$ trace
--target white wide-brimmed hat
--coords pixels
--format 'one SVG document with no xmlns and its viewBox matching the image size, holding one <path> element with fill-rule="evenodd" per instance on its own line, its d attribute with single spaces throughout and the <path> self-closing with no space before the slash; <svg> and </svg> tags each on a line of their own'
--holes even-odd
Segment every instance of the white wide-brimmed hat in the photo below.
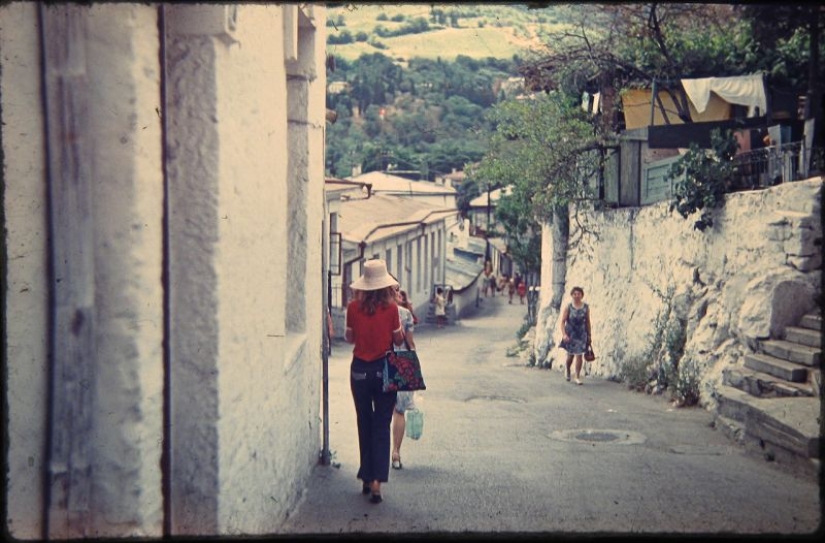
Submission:
<svg viewBox="0 0 825 543">
<path fill-rule="evenodd" d="M 350 287 L 355 290 L 370 291 L 398 285 L 398 283 L 387 271 L 386 263 L 381 258 L 365 261 L 363 274 L 359 279 L 351 283 Z"/>
</svg>

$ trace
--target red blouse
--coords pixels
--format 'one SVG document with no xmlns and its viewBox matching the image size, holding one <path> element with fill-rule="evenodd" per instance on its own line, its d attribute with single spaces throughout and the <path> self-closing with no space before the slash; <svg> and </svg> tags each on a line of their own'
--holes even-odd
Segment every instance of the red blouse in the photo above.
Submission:
<svg viewBox="0 0 825 543">
<path fill-rule="evenodd" d="M 383 357 L 387 350 L 391 349 L 393 332 L 401 330 L 401 325 L 397 305 L 391 302 L 386 306 L 377 306 L 374 315 L 368 315 L 360 309 L 360 301 L 354 300 L 347 305 L 346 327 L 352 330 L 354 347 L 353 352 L 354 356 L 365 361 L 374 361 Z"/>
</svg>

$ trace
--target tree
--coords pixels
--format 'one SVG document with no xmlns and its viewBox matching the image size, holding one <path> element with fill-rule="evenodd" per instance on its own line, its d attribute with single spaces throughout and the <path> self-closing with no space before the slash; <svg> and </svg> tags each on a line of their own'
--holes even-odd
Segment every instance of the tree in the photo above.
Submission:
<svg viewBox="0 0 825 543">
<path fill-rule="evenodd" d="M 720 4 L 648 3 L 587 4 L 577 6 L 575 18 L 571 15 L 571 24 L 564 29 L 551 35 L 550 47 L 536 53 L 520 68 L 529 89 L 547 91 L 556 89 L 573 96 L 581 96 L 582 91 L 603 92 L 604 123 L 615 126 L 614 108 L 618 107 L 618 89 L 650 86 L 653 81 L 674 81 L 687 77 L 704 77 L 724 75 L 739 75 L 755 71 L 754 58 L 736 53 L 747 49 L 750 43 L 747 23 L 735 14 L 733 6 Z M 672 96 L 683 119 L 689 118 L 687 104 Z"/>
<path fill-rule="evenodd" d="M 552 306 L 559 309 L 564 293 L 565 258 L 569 241 L 570 203 L 589 201 L 595 193 L 588 180 L 594 178 L 604 144 L 598 130 L 594 129 L 575 102 L 556 92 L 536 95 L 532 99 L 506 101 L 494 107 L 489 115 L 496 128 L 489 140 L 489 149 L 477 167 L 471 169 L 470 175 L 484 185 L 512 186 L 511 196 L 504 199 L 501 216 L 507 239 L 513 243 L 522 267 L 526 272 L 537 271 L 541 265 L 532 258 L 537 247 L 541 223 L 548 223 L 552 226 L 555 264 Z"/>
<path fill-rule="evenodd" d="M 805 118 L 815 118 L 815 145 L 823 146 L 822 82 L 825 77 L 820 60 L 825 41 L 821 39 L 822 24 L 825 19 L 825 6 L 813 4 L 744 4 L 737 7 L 742 16 L 750 23 L 752 30 L 753 50 L 762 53 L 756 57 L 761 68 L 771 75 L 774 80 L 793 88 L 805 87 L 807 91 Z"/>
</svg>

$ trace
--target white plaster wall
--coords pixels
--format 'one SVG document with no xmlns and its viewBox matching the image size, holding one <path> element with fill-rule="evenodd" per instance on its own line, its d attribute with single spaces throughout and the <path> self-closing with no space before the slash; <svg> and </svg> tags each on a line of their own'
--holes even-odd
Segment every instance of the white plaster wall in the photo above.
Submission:
<svg viewBox="0 0 825 543">
<path fill-rule="evenodd" d="M 0 50 L 3 56 L 0 77 L 0 110 L 3 134 L 3 199 L 5 218 L 4 268 L 6 275 L 4 298 L 5 345 L 3 356 L 6 373 L 4 387 L 7 421 L 5 428 L 7 442 L 5 500 L 7 534 L 18 539 L 38 539 L 42 537 L 43 490 L 45 470 L 46 416 L 48 311 L 47 256 L 47 221 L 43 119 L 41 104 L 41 86 L 39 30 L 36 3 L 17 2 L 0 5 Z"/>
<path fill-rule="evenodd" d="M 219 165 L 217 204 L 219 233 L 215 263 L 218 287 L 219 455 L 219 533 L 258 533 L 274 527 L 275 515 L 267 516 L 267 509 L 282 500 L 281 487 L 286 483 L 284 454 L 279 445 L 279 427 L 291 423 L 283 396 L 286 343 L 284 324 L 286 257 L 287 126 L 286 83 L 283 55 L 281 8 L 274 6 L 243 6 L 238 10 L 237 44 L 226 46 L 216 41 Z"/>
<path fill-rule="evenodd" d="M 97 401 L 94 428 L 95 474 L 93 491 L 95 536 L 162 536 L 162 509 L 160 458 L 162 447 L 163 327 L 162 242 L 163 186 L 161 143 L 159 43 L 156 6 L 129 4 L 101 4 L 90 7 L 88 21 L 87 69 L 89 86 L 90 128 L 94 149 L 92 157 L 95 270 L 95 305 L 97 309 Z"/>
<path fill-rule="evenodd" d="M 696 362 L 703 378 L 703 402 L 712 403 L 710 392 L 727 364 L 742 363 L 742 355 L 754 346 L 756 339 L 779 336 L 787 324 L 793 324 L 807 311 L 813 309 L 821 278 L 821 177 L 762 190 L 729 194 L 724 207 L 715 213 L 714 226 L 703 233 L 692 229 L 693 222 L 669 211 L 669 201 L 640 208 L 628 208 L 598 212 L 581 211 L 585 223 L 598 237 L 585 235 L 580 243 L 568 250 L 564 305 L 570 302 L 569 290 L 576 285 L 583 287 L 592 311 L 593 346 L 598 357 L 592 368 L 596 375 L 616 376 L 623 361 L 641 356 L 650 344 L 656 317 L 664 303 L 656 293 L 672 289 L 674 314 L 687 321 L 687 341 L 684 360 Z M 550 347 L 547 360 L 561 372 L 566 352 L 555 347 L 561 338 L 557 312 L 549 306 L 551 290 L 543 288 L 535 351 L 541 364 L 542 347 Z M 552 281 L 548 258 L 543 258 L 542 285 L 549 285 Z M 548 229 L 544 230 L 543 255 L 551 254 L 552 245 Z M 571 240 L 581 234 L 571 225 Z"/>
<path fill-rule="evenodd" d="M 320 78 L 311 83 L 316 95 L 310 93 L 309 146 L 294 150 L 310 169 L 306 198 L 306 223 L 305 326 L 303 333 L 284 329 L 285 311 L 296 310 L 297 299 L 291 298 L 285 268 L 290 233 L 287 226 L 287 89 L 282 36 L 283 12 L 281 5 L 249 5 L 239 7 L 236 37 L 239 43 L 227 47 L 216 43 L 219 166 L 218 187 L 219 231 L 215 263 L 218 293 L 219 451 L 219 478 L 218 529 L 221 534 L 261 534 L 275 531 L 300 495 L 301 485 L 318 458 L 320 447 L 321 320 L 323 297 L 321 265 L 323 206 L 323 102 L 318 105 L 317 89 L 324 89 L 323 40 L 317 64 L 322 67 Z"/>
</svg>

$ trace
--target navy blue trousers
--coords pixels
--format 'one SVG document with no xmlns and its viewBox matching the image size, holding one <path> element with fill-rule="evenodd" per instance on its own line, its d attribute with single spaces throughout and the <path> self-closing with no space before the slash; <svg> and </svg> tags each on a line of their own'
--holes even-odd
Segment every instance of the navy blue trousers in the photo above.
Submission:
<svg viewBox="0 0 825 543">
<path fill-rule="evenodd" d="M 350 384 L 356 411 L 360 454 L 360 466 L 356 477 L 367 483 L 377 480 L 381 482 L 388 482 L 390 462 L 390 429 L 393 411 L 397 396 L 396 392 L 384 393 L 382 389 L 384 364 L 383 358 L 373 362 L 367 362 L 354 357 L 351 366 Z"/>
</svg>

